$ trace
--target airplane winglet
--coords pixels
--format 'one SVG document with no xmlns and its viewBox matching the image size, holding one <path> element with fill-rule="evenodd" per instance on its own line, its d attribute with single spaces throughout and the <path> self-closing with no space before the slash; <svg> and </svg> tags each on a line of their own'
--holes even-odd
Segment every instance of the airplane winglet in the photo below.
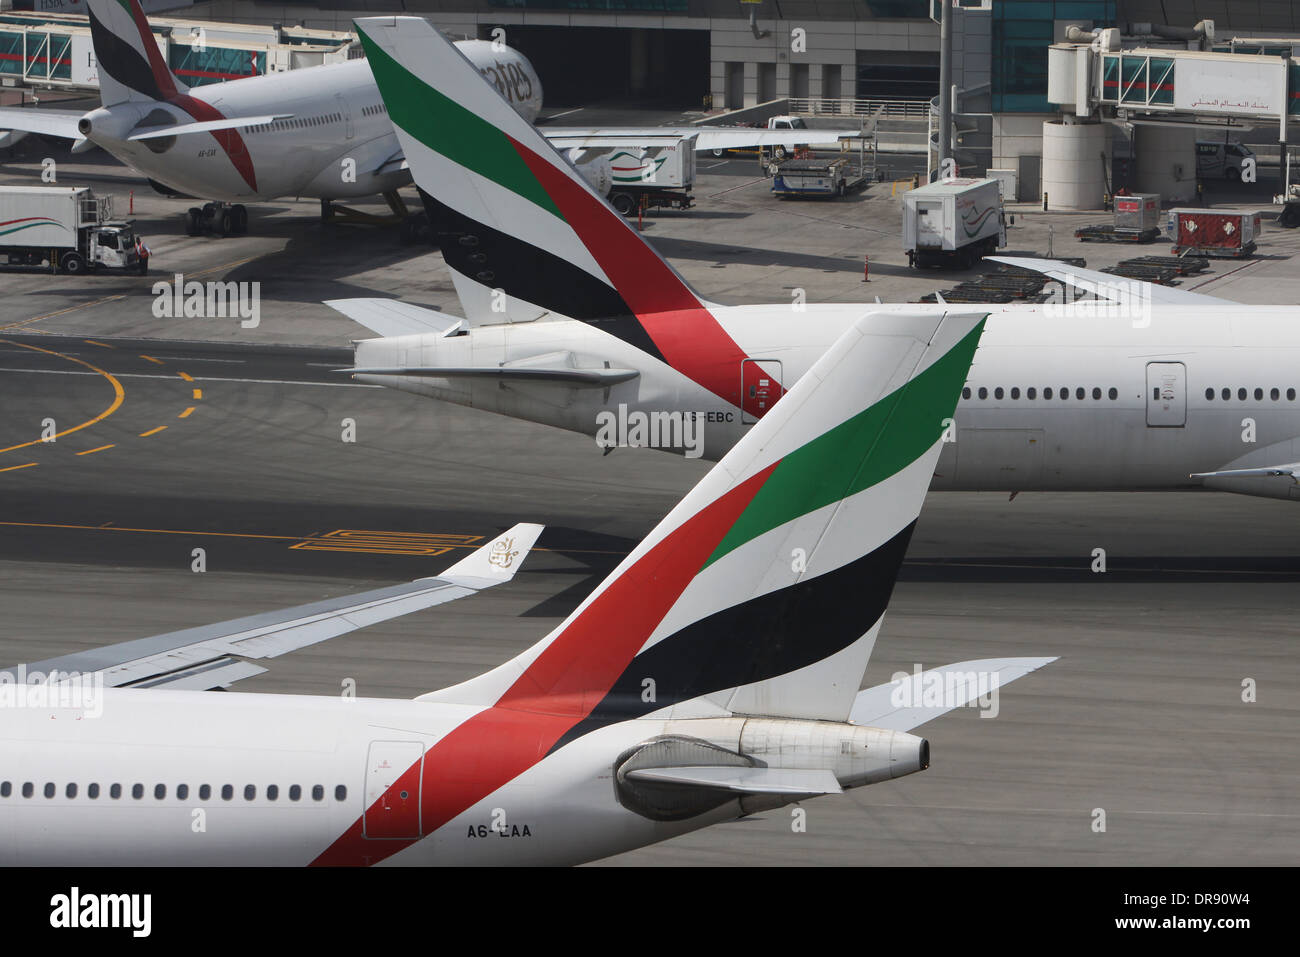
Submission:
<svg viewBox="0 0 1300 957">
<path fill-rule="evenodd" d="M 435 577 L 442 580 L 477 590 L 510 581 L 545 528 L 541 524 L 521 523 L 514 526 Z"/>
</svg>

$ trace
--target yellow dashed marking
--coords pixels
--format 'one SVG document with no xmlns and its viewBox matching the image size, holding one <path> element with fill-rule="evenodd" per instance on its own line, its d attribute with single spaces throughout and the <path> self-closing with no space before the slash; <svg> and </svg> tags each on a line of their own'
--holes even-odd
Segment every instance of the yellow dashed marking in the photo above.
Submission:
<svg viewBox="0 0 1300 957">
<path fill-rule="evenodd" d="M 20 465 L 3 468 L 0 468 L 0 472 L 4 472 L 32 467 L 37 465 L 40 463 L 33 462 Z"/>
<path fill-rule="evenodd" d="M 111 374 L 83 360 L 37 346 L 12 340 L 6 340 L 9 344 L 66 359 L 83 366 L 105 377 L 114 388 L 115 398 L 109 407 L 95 417 L 68 429 L 56 433 L 52 438 L 56 439 L 95 424 L 113 414 L 124 402 L 124 390 L 120 382 Z M 44 444 L 48 439 L 37 439 L 0 449 L 0 453 L 38 444 Z"/>
<path fill-rule="evenodd" d="M 147 437 L 162 431 L 169 427 L 167 426 L 160 426 L 145 432 L 139 433 L 140 437 Z"/>
<path fill-rule="evenodd" d="M 436 556 L 444 554 L 455 548 L 481 542 L 482 536 L 469 535 L 341 529 L 302 541 L 289 547 L 293 549 L 371 553 L 375 554 Z"/>
<path fill-rule="evenodd" d="M 113 448 L 116 444 L 109 444 L 76 453 L 79 456 L 91 454 L 101 451 Z"/>
<path fill-rule="evenodd" d="M 115 346 L 94 340 L 84 339 L 85 343 L 109 349 L 115 349 Z"/>
<path fill-rule="evenodd" d="M 180 371 L 176 374 L 184 380 L 188 382 L 194 382 L 193 378 L 187 372 Z"/>
<path fill-rule="evenodd" d="M 196 400 L 200 400 L 203 398 L 202 394 L 202 390 L 199 388 L 194 388 L 193 391 L 193 395 L 192 397 Z"/>
<path fill-rule="evenodd" d="M 165 364 L 164 361 L 148 355 L 142 354 L 141 353 L 140 357 L 148 361 L 161 365 Z"/>
<path fill-rule="evenodd" d="M 193 406 L 186 408 L 183 412 L 178 415 L 178 418 L 184 419 L 190 416 L 194 412 L 196 407 Z"/>
</svg>

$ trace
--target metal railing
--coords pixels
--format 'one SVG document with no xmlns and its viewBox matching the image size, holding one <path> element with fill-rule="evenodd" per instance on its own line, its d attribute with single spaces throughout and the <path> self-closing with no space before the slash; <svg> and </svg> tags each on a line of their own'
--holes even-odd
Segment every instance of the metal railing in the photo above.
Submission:
<svg viewBox="0 0 1300 957">
<path fill-rule="evenodd" d="M 852 98 L 818 97 L 813 98 L 791 97 L 789 101 L 789 110 L 793 114 L 824 116 L 908 118 L 923 119 L 927 117 L 929 102 L 924 98 L 860 99 Z"/>
</svg>

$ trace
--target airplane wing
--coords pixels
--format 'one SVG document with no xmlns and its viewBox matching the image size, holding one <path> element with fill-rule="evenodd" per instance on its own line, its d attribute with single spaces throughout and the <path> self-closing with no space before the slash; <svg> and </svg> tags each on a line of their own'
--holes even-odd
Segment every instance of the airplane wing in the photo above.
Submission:
<svg viewBox="0 0 1300 957">
<path fill-rule="evenodd" d="M 480 378 L 499 381 L 538 382 L 557 382 L 572 386 L 604 388 L 627 381 L 640 375 L 637 370 L 614 368 L 583 368 L 557 365 L 553 366 L 495 366 L 473 367 L 408 366 L 390 367 L 363 367 L 340 369 L 335 371 L 356 375 L 389 376 L 423 376 L 445 378 Z"/>
<path fill-rule="evenodd" d="M 447 334 L 465 322 L 462 318 L 393 299 L 371 298 L 355 298 L 325 301 L 325 305 L 339 312 L 382 337 L 390 337 L 417 334 Z"/>
<path fill-rule="evenodd" d="M 9 130 L 67 138 L 75 140 L 81 138 L 78 128 L 78 122 L 85 115 L 84 111 L 50 109 L 12 108 L 0 108 L 0 130 Z"/>
<path fill-rule="evenodd" d="M 140 129 L 127 137 L 128 141 L 138 141 L 186 134 L 243 128 L 265 124 L 288 118 L 292 118 L 295 114 L 276 114 L 270 115 L 239 117 L 174 125 L 149 127 Z"/>
<path fill-rule="evenodd" d="M 690 137 L 695 137 L 695 150 L 732 149 L 773 145 L 781 145 L 791 148 L 797 145 L 836 147 L 841 139 L 862 136 L 861 129 L 826 130 L 820 129 L 790 130 L 774 130 L 728 127 L 559 128 L 542 126 L 537 129 L 558 149 L 581 148 L 609 148 L 666 145 Z"/>
<path fill-rule="evenodd" d="M 985 256 L 985 261 L 997 262 L 1040 273 L 1062 283 L 1093 293 L 1104 292 L 1103 298 L 1114 299 L 1124 295 L 1158 304 L 1189 305 L 1240 305 L 1233 301 L 1198 293 L 1192 292 L 1078 267 L 1059 261 L 1025 257 Z"/>
<path fill-rule="evenodd" d="M 908 676 L 905 680 L 880 685 L 858 692 L 848 719 L 858 725 L 897 731 L 909 731 L 950 711 L 966 705 L 987 694 L 1054 661 L 1056 657 L 1039 658 L 1007 658 L 966 661 Z"/>
<path fill-rule="evenodd" d="M 539 524 L 518 524 L 437 576 L 286 609 L 111 645 L 3 670 L 11 682 L 28 684 L 36 673 L 48 679 L 53 672 L 102 675 L 104 686 L 204 690 L 217 688 L 268 670 L 246 659 L 272 658 L 380 622 L 463 597 L 510 580 L 543 530 Z"/>
</svg>

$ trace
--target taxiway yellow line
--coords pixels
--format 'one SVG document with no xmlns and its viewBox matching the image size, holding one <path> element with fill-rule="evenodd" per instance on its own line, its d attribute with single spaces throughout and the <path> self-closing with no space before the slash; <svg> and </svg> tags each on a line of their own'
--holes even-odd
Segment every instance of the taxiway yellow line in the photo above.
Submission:
<svg viewBox="0 0 1300 957">
<path fill-rule="evenodd" d="M 164 425 L 145 432 L 139 433 L 140 437 L 148 437 L 164 430 L 168 428 L 168 426 Z"/>
<path fill-rule="evenodd" d="M 108 302 L 125 298 L 125 294 L 117 294 L 66 308 L 0 327 L 0 329 L 11 329 L 23 327 L 36 322 L 70 313 L 85 308 Z"/>
<path fill-rule="evenodd" d="M 194 412 L 196 407 L 190 406 L 180 413 L 177 417 L 183 419 L 188 417 Z"/>
<path fill-rule="evenodd" d="M 95 448 L 86 450 L 76 453 L 79 456 L 91 454 L 101 451 L 113 448 L 116 444 L 108 444 Z"/>
<path fill-rule="evenodd" d="M 1 449 L 0 453 L 52 441 L 100 422 L 118 410 L 124 401 L 124 390 L 119 380 L 110 373 L 81 359 L 30 344 L 8 340 L 13 345 L 65 359 L 83 366 L 105 377 L 114 388 L 114 400 L 107 408 L 96 416 L 77 425 L 56 433 L 52 437 L 36 439 Z"/>
<path fill-rule="evenodd" d="M 30 463 L 2 468 L 0 468 L 0 472 L 4 472 L 22 469 L 35 466 L 40 463 L 31 462 Z"/>
</svg>

